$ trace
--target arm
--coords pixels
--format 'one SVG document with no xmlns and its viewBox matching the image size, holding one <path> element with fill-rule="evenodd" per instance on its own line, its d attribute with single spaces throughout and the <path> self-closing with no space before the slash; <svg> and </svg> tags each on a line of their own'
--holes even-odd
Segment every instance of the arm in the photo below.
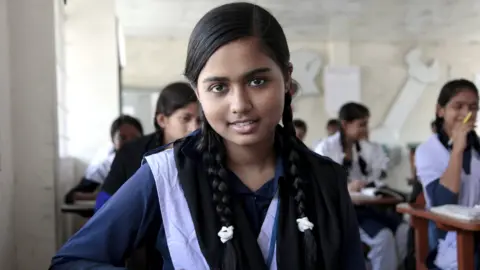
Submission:
<svg viewBox="0 0 480 270">
<path fill-rule="evenodd" d="M 346 188 L 347 176 L 344 170 L 339 167 L 335 167 L 337 168 L 335 173 L 338 177 L 339 189 L 339 197 L 342 216 L 342 225 L 343 237 L 341 254 L 347 256 L 341 262 L 340 269 L 345 270 L 365 270 L 365 262 L 363 249 L 361 241 L 360 242 L 359 227 L 355 211 L 348 192 Z"/>
<path fill-rule="evenodd" d="M 95 211 L 98 211 L 120 188 L 128 179 L 128 177 L 125 169 L 128 163 L 128 159 L 129 153 L 126 149 L 126 146 L 118 152 L 113 161 L 112 165 L 103 185 L 101 189 L 96 198 L 96 202 Z"/>
<path fill-rule="evenodd" d="M 461 174 L 463 158 L 461 154 L 454 153 L 452 152 L 446 169 L 442 168 L 438 161 L 438 158 L 435 158 L 435 152 L 432 153 L 432 149 L 427 148 L 428 145 L 423 145 L 417 149 L 415 155 L 415 165 L 418 178 L 425 190 L 425 195 L 429 202 L 431 207 L 449 204 L 458 204 L 458 192 L 461 182 L 460 176 Z"/>
<path fill-rule="evenodd" d="M 90 219 L 86 225 L 71 238 L 58 252 L 52 259 L 51 270 L 75 270 L 92 269 L 105 270 L 124 269 L 125 260 L 132 251 L 142 243 L 148 231 L 159 231 L 151 226 L 161 224 L 161 219 L 156 188 L 152 173 L 148 165 L 143 165 L 127 183 Z"/>
</svg>

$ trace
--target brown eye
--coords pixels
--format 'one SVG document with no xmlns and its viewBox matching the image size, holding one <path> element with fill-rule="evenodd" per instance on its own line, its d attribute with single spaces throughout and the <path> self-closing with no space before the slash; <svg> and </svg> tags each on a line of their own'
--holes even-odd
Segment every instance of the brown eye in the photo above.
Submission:
<svg viewBox="0 0 480 270">
<path fill-rule="evenodd" d="M 266 80 L 260 79 L 253 79 L 255 80 L 251 80 L 249 83 L 249 86 L 254 87 L 258 87 L 263 85 L 264 83 L 265 85 Z"/>
</svg>

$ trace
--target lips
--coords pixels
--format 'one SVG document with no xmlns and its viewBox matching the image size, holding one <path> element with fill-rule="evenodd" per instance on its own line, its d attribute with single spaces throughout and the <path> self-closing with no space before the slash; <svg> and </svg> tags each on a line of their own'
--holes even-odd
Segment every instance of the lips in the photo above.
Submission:
<svg viewBox="0 0 480 270">
<path fill-rule="evenodd" d="M 231 128 L 238 133 L 243 134 L 250 134 L 256 131 L 256 130 L 258 126 L 258 120 L 255 120 L 247 119 L 245 120 L 239 120 L 229 123 L 229 127 Z"/>
</svg>

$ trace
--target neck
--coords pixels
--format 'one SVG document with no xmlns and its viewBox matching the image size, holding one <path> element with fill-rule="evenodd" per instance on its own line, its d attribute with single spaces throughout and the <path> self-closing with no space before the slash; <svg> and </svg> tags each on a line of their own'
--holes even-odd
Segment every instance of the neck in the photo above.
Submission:
<svg viewBox="0 0 480 270">
<path fill-rule="evenodd" d="M 443 130 L 448 137 L 449 138 L 453 137 L 452 136 L 452 133 L 451 129 L 444 127 Z"/>
<path fill-rule="evenodd" d="M 345 144 L 347 149 L 353 148 L 352 147 L 356 141 L 356 140 L 346 137 L 345 140 Z"/>
<path fill-rule="evenodd" d="M 263 142 L 255 145 L 243 146 L 231 143 L 225 141 L 225 145 L 227 153 L 227 163 L 228 167 L 234 171 L 239 170 L 244 170 L 246 169 L 251 170 L 262 171 L 266 168 L 270 168 L 272 164 L 275 166 L 276 158 L 274 147 L 274 142 L 273 138 L 267 143 Z"/>
</svg>

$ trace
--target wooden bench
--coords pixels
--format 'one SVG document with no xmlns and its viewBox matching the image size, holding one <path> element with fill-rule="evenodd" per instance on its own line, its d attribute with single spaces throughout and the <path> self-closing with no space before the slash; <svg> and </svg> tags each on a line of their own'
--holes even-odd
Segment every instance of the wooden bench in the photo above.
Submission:
<svg viewBox="0 0 480 270">
<path fill-rule="evenodd" d="M 458 270 L 470 270 L 474 269 L 474 247 L 474 235 L 476 232 L 480 232 L 480 221 L 471 222 L 452 218 L 434 213 L 425 209 L 423 194 L 421 194 L 416 202 L 411 204 L 404 203 L 397 205 L 396 210 L 401 213 L 410 215 L 410 222 L 415 231 L 415 244 L 416 266 L 416 270 L 426 270 L 428 269 L 425 264 L 429 251 L 428 228 L 429 221 L 433 221 L 439 229 L 447 231 L 455 231 L 457 234 L 457 252 Z"/>
</svg>

